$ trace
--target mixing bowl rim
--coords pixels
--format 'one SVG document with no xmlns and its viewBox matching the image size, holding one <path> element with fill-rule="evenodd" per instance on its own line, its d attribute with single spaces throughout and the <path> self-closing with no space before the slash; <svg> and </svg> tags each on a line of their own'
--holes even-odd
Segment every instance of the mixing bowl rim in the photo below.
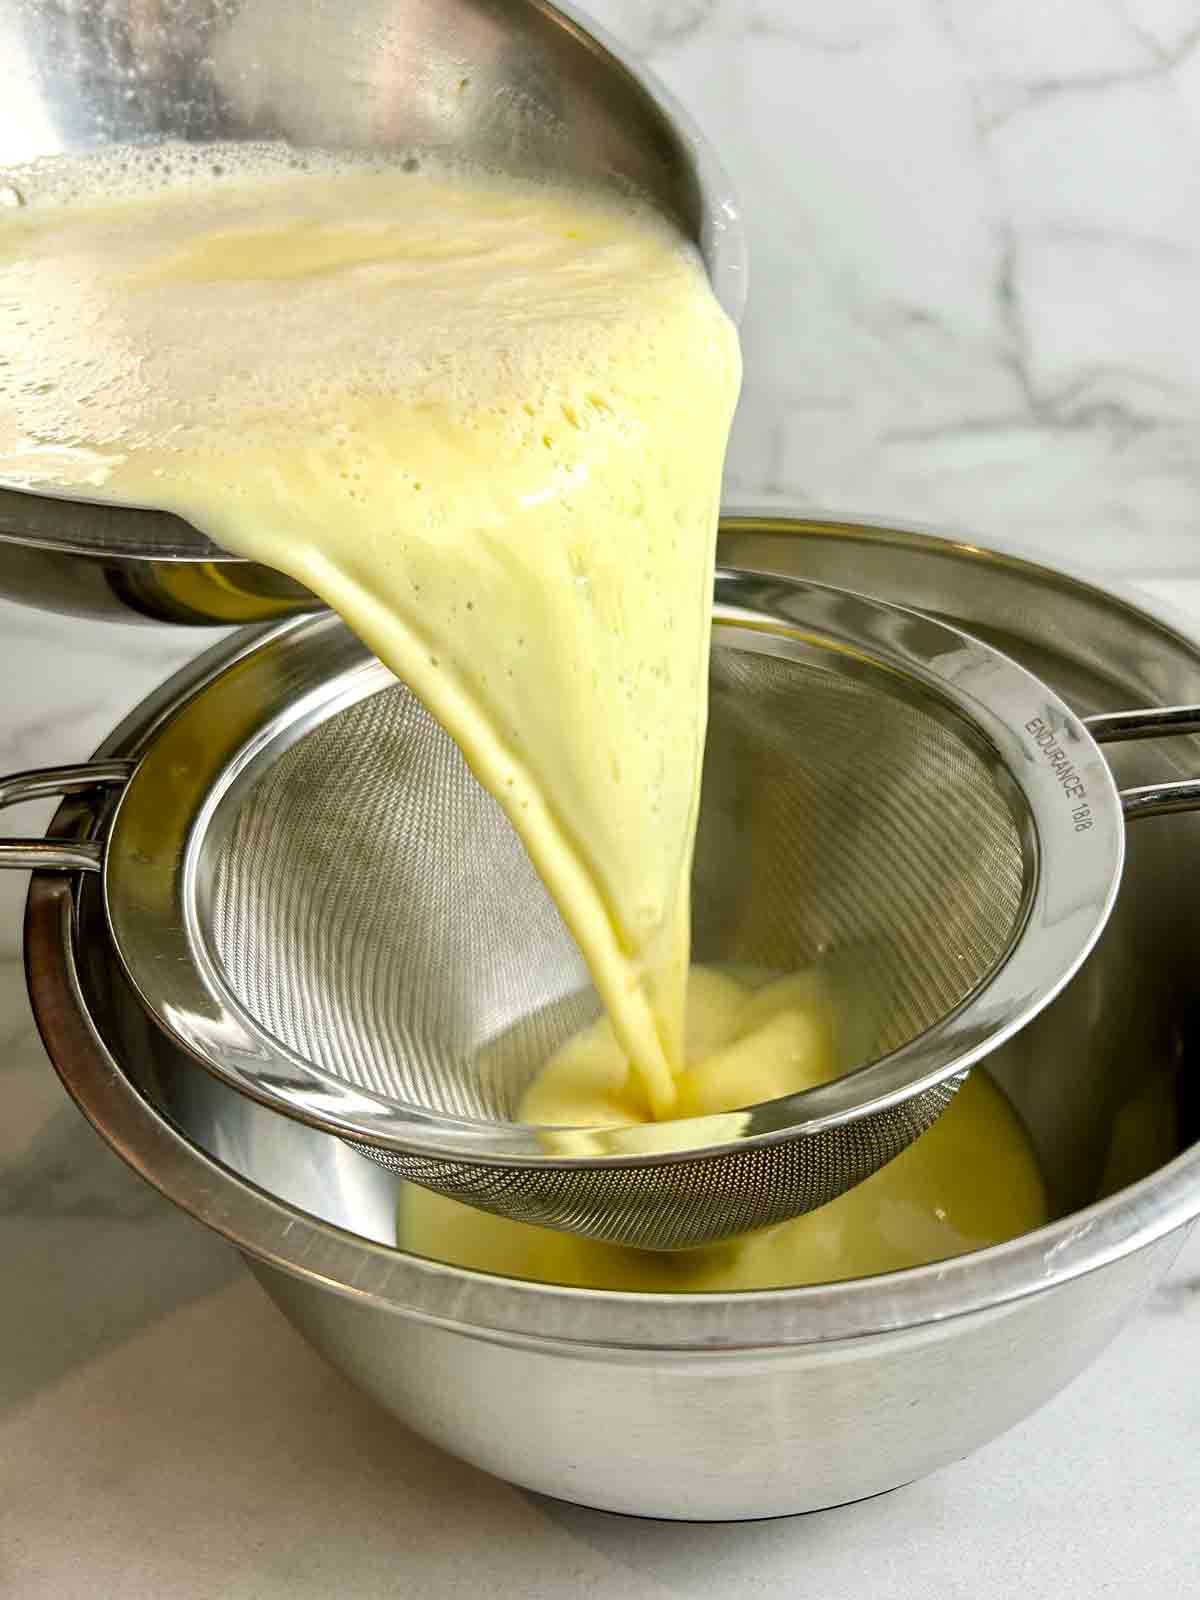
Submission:
<svg viewBox="0 0 1200 1600">
<path fill-rule="evenodd" d="M 26 908 L 26 967 L 35 1016 L 55 1069 L 74 1101 L 115 1151 L 165 1196 L 260 1261 L 343 1296 L 474 1334 L 564 1344 L 700 1352 L 776 1348 L 893 1333 L 966 1315 L 985 1313 L 1095 1270 L 1184 1228 L 1200 1214 L 1200 1145 L 1185 1151 L 1147 1178 L 1091 1206 L 1014 1240 L 943 1262 L 882 1276 L 786 1289 L 679 1295 L 591 1290 L 499 1277 L 421 1258 L 347 1232 L 267 1193 L 194 1145 L 135 1087 L 109 1051 L 95 1023 L 76 957 L 78 882 L 43 873 L 33 876 Z M 1200 662 L 1200 637 L 1163 613 L 1168 609 L 1003 549 L 996 551 L 881 520 L 729 513 L 721 522 L 725 530 L 864 535 L 1024 569 L 1035 578 L 1071 584 L 1110 607 L 1114 602 L 1168 634 Z M 245 631 L 205 652 L 149 695 L 101 745 L 98 755 L 122 755 L 147 738 L 180 701 L 268 636 L 305 624 L 303 617 Z M 51 824 L 50 834 L 78 833 L 78 810 L 65 805 Z"/>
</svg>

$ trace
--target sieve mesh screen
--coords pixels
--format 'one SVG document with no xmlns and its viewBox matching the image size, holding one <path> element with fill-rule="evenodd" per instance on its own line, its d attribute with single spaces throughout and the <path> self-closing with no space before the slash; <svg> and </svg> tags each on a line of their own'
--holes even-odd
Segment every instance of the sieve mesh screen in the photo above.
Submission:
<svg viewBox="0 0 1200 1600">
<path fill-rule="evenodd" d="M 527 1081 L 557 1045 L 598 1011 L 578 952 L 501 809 L 474 781 L 458 749 L 399 683 L 323 721 L 236 797 L 236 813 L 218 830 L 207 936 L 233 995 L 259 1027 L 324 1072 L 403 1105 L 454 1117 L 509 1121 Z M 964 1000 L 1002 958 L 1019 924 L 1029 867 L 1011 807 L 990 764 L 953 719 L 913 701 L 914 688 L 892 673 L 717 644 L 713 652 L 710 719 L 694 880 L 694 951 L 696 959 L 784 971 L 826 961 L 846 1020 L 846 1067 L 864 1064 L 912 1039 Z M 722 1232 L 740 1231 L 822 1203 L 899 1151 L 938 1115 L 959 1081 L 952 1079 L 894 1109 L 823 1134 L 660 1167 L 588 1169 L 509 1167 L 376 1150 L 367 1152 L 410 1177 L 507 1214 L 642 1243 L 677 1244 L 689 1205 L 723 1208 Z"/>
</svg>

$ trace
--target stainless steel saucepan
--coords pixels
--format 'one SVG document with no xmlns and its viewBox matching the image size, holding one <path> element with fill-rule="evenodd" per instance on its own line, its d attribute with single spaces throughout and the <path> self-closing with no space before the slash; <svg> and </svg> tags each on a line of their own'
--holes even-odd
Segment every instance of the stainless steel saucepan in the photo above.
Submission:
<svg viewBox="0 0 1200 1600">
<path fill-rule="evenodd" d="M 716 156 L 664 89 L 568 6 L 544 0 L 304 0 L 179 0 L 158 7 L 131 0 L 76 6 L 57 0 L 12 0 L 0 10 L 0 48 L 8 103 L 21 114 L 0 117 L 0 205 L 34 197 L 45 157 L 86 154 L 113 145 L 179 141 L 284 141 L 303 148 L 444 151 L 506 172 L 534 174 L 641 192 L 698 245 L 720 302 L 736 321 L 745 301 L 746 245 L 732 191 Z M 247 623 L 316 608 L 315 598 L 284 576 L 227 554 L 183 521 L 165 514 L 33 495 L 0 485 L 0 596 L 82 615 L 202 623 Z"/>
</svg>

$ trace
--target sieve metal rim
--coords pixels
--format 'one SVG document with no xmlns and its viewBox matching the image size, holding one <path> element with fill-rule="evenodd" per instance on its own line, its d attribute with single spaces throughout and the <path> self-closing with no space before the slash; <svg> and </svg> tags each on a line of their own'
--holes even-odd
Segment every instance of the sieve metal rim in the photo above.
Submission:
<svg viewBox="0 0 1200 1600">
<path fill-rule="evenodd" d="M 1005 958 L 959 1008 L 909 1045 L 833 1084 L 751 1109 L 742 1135 L 673 1152 L 563 1158 L 544 1155 L 534 1130 L 516 1124 L 470 1123 L 417 1108 L 404 1114 L 306 1063 L 256 1028 L 197 962 L 196 865 L 206 830 L 237 782 L 252 781 L 255 760 L 296 740 L 326 717 L 393 679 L 335 618 L 310 619 L 303 628 L 279 630 L 229 666 L 166 723 L 117 802 L 104 862 L 104 899 L 110 934 L 134 989 L 160 1026 L 194 1059 L 245 1094 L 312 1126 L 376 1147 L 450 1159 L 483 1159 L 496 1166 L 630 1167 L 701 1158 L 817 1132 L 887 1108 L 961 1072 L 1024 1026 L 1068 981 L 1100 935 L 1119 886 L 1124 836 L 1119 797 L 1108 767 L 1083 723 L 1044 684 L 995 649 L 925 614 L 823 585 L 723 569 L 715 592 L 718 626 L 754 630 L 776 650 L 801 649 L 814 635 L 870 648 L 867 658 L 919 679 L 950 709 L 969 707 L 968 722 L 1013 778 L 1036 834 L 1039 862 L 1024 924 Z M 1062 787 L 1021 725 L 1021 712 L 1054 728 L 1087 784 L 1097 825 L 1075 835 Z"/>
</svg>

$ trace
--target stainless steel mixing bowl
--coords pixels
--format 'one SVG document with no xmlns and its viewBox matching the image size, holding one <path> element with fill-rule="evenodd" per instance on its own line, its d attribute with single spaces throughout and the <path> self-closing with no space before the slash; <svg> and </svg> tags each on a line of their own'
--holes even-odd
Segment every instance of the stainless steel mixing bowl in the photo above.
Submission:
<svg viewBox="0 0 1200 1600">
<path fill-rule="evenodd" d="M 717 297 L 736 321 L 745 301 L 745 242 L 731 188 L 715 155 L 668 93 L 569 5 L 543 0 L 192 0 L 104 0 L 103 6 L 56 0 L 8 0 L 0 9 L 0 49 L 6 93 L 0 111 L 0 208 L 35 194 L 43 158 L 87 154 L 114 144 L 245 140 L 347 150 L 448 152 L 502 170 L 640 192 L 700 248 Z M 314 597 L 282 575 L 230 556 L 184 522 L 165 514 L 38 496 L 0 487 L 0 596 L 79 614 L 203 623 L 250 622 L 313 608 Z"/>
<path fill-rule="evenodd" d="M 1101 943 L 1067 991 L 988 1063 L 1026 1121 L 1049 1176 L 1053 1223 L 1034 1234 L 939 1265 L 871 1279 L 794 1290 L 674 1297 L 587 1291 L 488 1277 L 394 1250 L 395 1181 L 337 1140 L 265 1110 L 180 1058 L 129 993 L 107 935 L 96 879 L 35 875 L 27 906 L 26 947 L 31 997 L 49 1052 L 66 1087 L 111 1146 L 173 1201 L 235 1243 L 284 1313 L 333 1363 L 421 1434 L 486 1469 L 537 1491 L 617 1511 L 673 1518 L 750 1518 L 807 1510 L 874 1494 L 964 1455 L 1048 1400 L 1103 1348 L 1166 1271 L 1200 1209 L 1200 1110 L 1195 1091 L 1200 905 L 1193 891 L 1200 816 L 1149 820 L 1130 834 L 1126 883 Z M 958 544 L 878 527 L 727 518 L 720 554 L 722 562 L 846 585 L 933 611 L 990 639 L 1039 673 L 1082 713 L 1200 700 L 1200 647 L 1135 606 L 1048 570 Z M 109 758 L 136 756 L 185 697 L 254 637 L 242 636 L 169 682 L 105 742 Z M 1200 743 L 1180 739 L 1118 748 L 1112 761 L 1122 785 L 1196 772 Z M 106 815 L 76 797 L 61 807 L 51 832 L 76 841 L 103 833 Z"/>
</svg>

